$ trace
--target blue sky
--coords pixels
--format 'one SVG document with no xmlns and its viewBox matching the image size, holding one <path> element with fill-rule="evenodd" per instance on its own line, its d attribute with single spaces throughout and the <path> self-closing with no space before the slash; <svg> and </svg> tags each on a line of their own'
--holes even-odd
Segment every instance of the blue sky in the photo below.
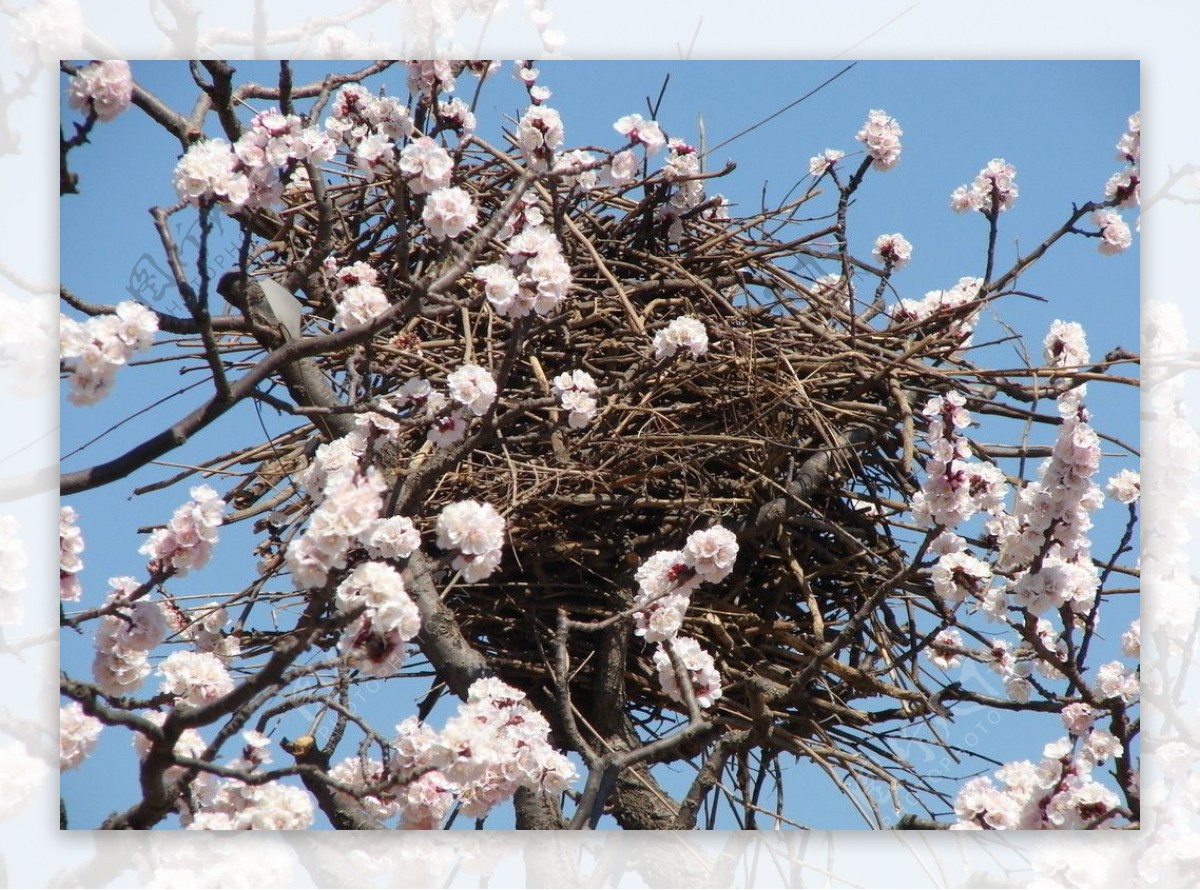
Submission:
<svg viewBox="0 0 1200 890">
<path fill-rule="evenodd" d="M 807 176 L 807 158 L 828 147 L 854 152 L 861 146 L 853 138 L 870 108 L 884 109 L 904 126 L 902 163 L 886 174 L 870 173 L 851 213 L 852 249 L 865 256 L 878 233 L 901 232 L 914 244 L 913 261 L 892 280 L 906 298 L 951 286 L 962 276 L 982 274 L 987 227 L 981 216 L 956 216 L 947 207 L 948 195 L 994 156 L 1016 165 L 1021 194 L 1014 209 L 1002 217 L 998 251 L 999 269 L 1062 223 L 1074 202 L 1099 197 L 1107 177 L 1120 168 L 1112 149 L 1140 98 L 1136 62 L 861 62 L 803 103 L 710 154 L 709 170 L 734 159 L 737 171 L 709 191 L 721 191 L 747 212 L 781 197 Z M 632 111 L 644 114 L 669 75 L 658 118 L 670 135 L 698 143 L 702 118 L 706 145 L 715 146 L 773 113 L 847 67 L 839 62 L 655 62 L 543 63 L 541 80 L 555 92 L 549 104 L 563 113 L 567 143 L 617 147 L 611 121 Z M 171 181 L 178 145 L 134 111 L 96 130 L 92 144 L 71 154 L 72 167 L 81 177 L 82 195 L 62 199 L 61 281 L 88 300 L 114 303 L 127 297 L 131 274 L 161 256 L 147 209 L 175 201 Z M 1056 247 L 1020 284 L 1047 301 L 1010 300 L 999 315 L 1036 345 L 1054 318 L 1084 322 L 1094 359 L 1116 346 L 1137 349 L 1139 251 L 1097 258 L 1094 241 L 1075 237 Z M 85 604 L 96 604 L 110 575 L 140 572 L 137 526 L 165 520 L 186 494 L 182 489 L 130 499 L 131 489 L 171 473 L 152 467 L 98 492 L 67 500 L 80 510 L 86 540 Z M 106 733 L 96 757 L 62 779 L 76 826 L 94 825 L 109 809 L 131 803 L 132 759 L 121 733 Z M 192 382 L 150 367 L 118 378 L 116 395 L 93 409 L 62 408 L 62 450 L 65 455 L 135 410 Z M 947 730 L 963 745 L 974 735 L 980 748 L 1010 759 L 1039 758 L 1041 746 L 1062 732 L 1055 718 L 1033 722 L 1005 715 L 998 724 L 961 720 Z M 110 458 L 190 410 L 200 396 L 185 392 L 63 462 L 66 471 Z M 211 569 L 171 587 L 175 593 L 240 590 L 253 570 L 235 533 L 226 533 Z M 178 461 L 223 452 L 263 435 L 253 410 L 233 412 L 167 460 Z M 811 806 L 794 817 L 821 827 L 860 827 L 820 774 L 798 769 L 795 780 L 811 793 Z M 190 107 L 194 89 L 181 63 L 134 63 L 134 76 L 177 108 Z M 1090 402 L 1098 427 L 1137 442 L 1137 392 L 1109 390 Z M 524 103 L 506 68 L 483 92 L 478 111 L 482 133 L 494 132 L 497 117 L 519 115 Z M 63 666 L 86 677 L 90 660 L 86 639 L 63 645 Z M 1129 598 L 1104 625 L 1114 641 L 1134 611 Z M 1119 537 L 1121 528 L 1102 520 L 1095 535 L 1098 554 Z M 239 73 L 271 79 L 275 66 L 246 64 Z M 984 316 L 977 342 L 1002 333 L 995 320 Z M 299 62 L 297 81 L 328 67 Z M 404 93 L 402 78 L 393 73 L 384 77 L 391 93 Z M 1106 463 L 1102 478 L 1133 462 L 1127 458 Z M 1012 367 L 1020 362 L 1007 346 L 996 358 Z M 814 212 L 827 211 L 833 201 L 817 199 Z M 464 76 L 462 91 L 467 99 L 475 81 Z"/>
</svg>

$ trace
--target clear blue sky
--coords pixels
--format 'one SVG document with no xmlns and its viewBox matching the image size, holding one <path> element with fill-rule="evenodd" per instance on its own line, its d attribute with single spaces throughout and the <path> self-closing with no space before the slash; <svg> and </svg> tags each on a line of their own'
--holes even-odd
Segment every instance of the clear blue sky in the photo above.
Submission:
<svg viewBox="0 0 1200 890">
<path fill-rule="evenodd" d="M 709 170 L 733 159 L 738 170 L 709 191 L 721 191 L 747 212 L 777 200 L 807 177 L 808 158 L 828 147 L 854 152 L 861 146 L 853 138 L 870 108 L 883 108 L 904 128 L 902 163 L 886 174 L 870 173 L 851 213 L 852 249 L 865 256 L 877 234 L 901 231 L 914 245 L 912 262 L 892 279 L 906 298 L 951 286 L 962 276 L 982 274 L 987 230 L 982 216 L 957 216 L 947 208 L 948 195 L 994 156 L 1016 165 L 1021 198 L 1002 218 L 997 265 L 1001 269 L 1060 225 L 1075 202 L 1101 197 L 1104 181 L 1119 168 L 1112 149 L 1140 100 L 1136 62 L 948 62 L 859 63 L 808 100 L 710 154 Z M 646 111 L 669 75 L 658 118 L 668 133 L 698 143 L 701 118 L 710 148 L 764 119 L 846 67 L 838 62 L 677 62 L 547 63 L 539 66 L 565 123 L 567 144 L 617 147 L 611 122 L 623 114 Z M 147 209 L 175 201 L 170 177 L 179 153 L 176 142 L 133 110 L 109 125 L 98 125 L 91 144 L 70 156 L 83 194 L 62 199 L 61 281 L 87 300 L 114 303 L 127 297 L 131 273 L 162 257 Z M 1048 301 L 1010 300 L 998 312 L 1036 348 L 1054 318 L 1084 322 L 1093 359 L 1118 345 L 1137 350 L 1139 261 L 1137 248 L 1117 257 L 1098 258 L 1093 240 L 1076 238 L 1056 247 L 1020 284 Z M 164 521 L 186 495 L 186 487 L 131 500 L 132 489 L 170 474 L 153 466 L 104 489 L 66 501 L 80 510 L 85 538 L 84 606 L 98 604 L 110 575 L 142 573 L 137 526 Z M 111 809 L 131 804 L 136 777 L 127 735 L 107 731 L 94 758 L 62 778 L 74 827 L 92 827 Z M 179 379 L 174 366 L 122 373 L 111 399 L 87 410 L 62 405 L 62 451 L 65 456 L 122 418 L 202 376 L 197 372 Z M 952 741 L 1007 759 L 1039 759 L 1042 745 L 1062 734 L 1058 719 L 1002 716 L 997 724 L 966 714 L 942 730 Z M 63 461 L 65 472 L 108 459 L 180 417 L 198 403 L 198 393 L 186 393 L 100 439 L 98 443 Z M 253 569 L 243 531 L 227 530 L 210 569 L 171 585 L 173 593 L 233 591 L 245 586 Z M 794 772 L 805 803 L 789 815 L 826 829 L 862 827 L 822 774 L 805 767 Z M 250 408 L 231 413 L 166 460 L 180 462 L 224 452 L 263 437 L 258 418 Z M 1137 392 L 1111 388 L 1090 400 L 1097 427 L 1137 443 Z M 133 63 L 134 76 L 176 108 L 190 108 L 195 90 L 182 63 Z M 494 135 L 499 117 L 519 115 L 525 104 L 507 66 L 484 90 L 477 112 L 482 135 Z M 66 637 L 62 665 L 75 675 L 90 676 L 90 640 Z M 1130 597 L 1106 614 L 1104 631 L 1113 645 L 1137 609 Z M 1107 554 L 1121 527 L 1102 518 L 1094 539 L 1097 554 Z M 408 714 L 405 696 L 389 695 L 394 716 L 377 720 L 384 730 Z M 271 80 L 275 65 L 238 63 L 239 73 Z M 340 64 L 297 63 L 297 83 Z M 986 313 L 975 340 L 989 340 L 1003 331 Z M 382 78 L 392 94 L 404 94 L 403 76 L 396 71 Z M 1106 462 L 1099 481 L 1132 462 L 1128 457 Z M 463 77 L 459 93 L 469 100 L 475 79 Z M 1020 364 L 1012 351 L 998 361 Z M 833 206 L 818 200 L 814 214 Z"/>
</svg>

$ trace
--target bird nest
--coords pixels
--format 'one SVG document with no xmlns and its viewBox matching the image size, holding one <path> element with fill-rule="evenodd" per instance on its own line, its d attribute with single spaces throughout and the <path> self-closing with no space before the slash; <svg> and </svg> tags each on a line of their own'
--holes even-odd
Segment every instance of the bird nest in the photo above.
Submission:
<svg viewBox="0 0 1200 890">
<path fill-rule="evenodd" d="M 557 313 L 515 321 L 490 312 L 478 283 L 465 273 L 444 295 L 350 350 L 319 359 L 349 410 L 366 411 L 415 376 L 444 391 L 447 375 L 467 360 L 490 369 L 501 385 L 497 404 L 460 445 L 439 450 L 426 441 L 427 423 L 403 423 L 385 462 L 395 488 L 392 509 L 414 519 L 432 551 L 434 517 L 444 505 L 467 498 L 492 503 L 507 520 L 507 549 L 496 573 L 469 584 L 445 565 L 437 579 L 463 633 L 507 680 L 547 702 L 554 688 L 555 634 L 560 616 L 596 622 L 632 607 L 635 567 L 658 550 L 681 548 L 690 532 L 719 523 L 738 534 L 740 551 L 732 575 L 695 591 L 682 631 L 714 656 L 726 686 L 714 714 L 726 725 L 750 726 L 768 713 L 780 736 L 800 747 L 826 740 L 830 728 L 867 727 L 877 719 L 854 707 L 855 700 L 886 694 L 922 713 L 915 653 L 928 638 L 908 600 L 928 584 L 911 569 L 914 534 L 904 534 L 901 503 L 914 491 L 912 404 L 950 385 L 946 364 L 957 345 L 951 316 L 903 328 L 881 316 L 883 285 L 867 300 L 850 301 L 846 288 L 795 271 L 797 257 L 834 257 L 843 271 L 878 283 L 884 272 L 839 253 L 822 255 L 815 234 L 785 243 L 769 232 L 796 207 L 750 219 L 717 222 L 697 212 L 684 220 L 684 238 L 672 244 L 654 197 L 639 201 L 606 191 L 566 208 L 546 191 L 540 201 L 573 272 L 572 295 Z M 274 532 L 262 549 L 278 556 L 312 509 L 306 497 L 285 486 L 266 509 L 259 499 L 305 465 L 302 437 L 296 434 L 225 458 L 255 468 L 229 495 L 232 507 Z M 627 650 L 624 690 L 634 719 L 685 710 L 658 685 L 650 656 L 653 648 L 634 637 Z M 410 269 L 435 269 L 447 256 L 420 241 L 406 241 L 378 225 L 343 256 L 389 269 L 402 251 Z M 549 383 L 558 373 L 585 369 L 599 385 L 597 414 L 583 429 L 572 429 Z M 653 334 L 685 314 L 703 322 L 710 343 L 706 355 L 656 358 Z M 571 694 L 579 701 L 598 693 L 594 634 L 574 633 L 568 636 Z M 483 161 L 467 178 L 483 219 L 500 211 L 513 170 Z M 283 269 L 306 249 L 303 208 L 294 217 L 291 248 L 271 245 Z M 332 315 L 332 305 L 309 289 L 309 315 Z M 494 243 L 476 262 L 489 262 L 500 248 Z"/>
</svg>

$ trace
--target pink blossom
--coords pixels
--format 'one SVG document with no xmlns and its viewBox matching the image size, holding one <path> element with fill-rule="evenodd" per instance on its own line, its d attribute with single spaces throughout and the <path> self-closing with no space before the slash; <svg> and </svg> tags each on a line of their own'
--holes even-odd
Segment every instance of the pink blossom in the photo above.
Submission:
<svg viewBox="0 0 1200 890">
<path fill-rule="evenodd" d="M 453 411 L 448 414 L 434 418 L 427 433 L 427 440 L 441 449 L 460 442 L 465 436 L 468 422 L 460 411 Z"/>
<path fill-rule="evenodd" d="M 997 213 L 1005 211 L 1012 207 L 1018 195 L 1018 189 L 1015 183 L 1016 168 L 1002 159 L 997 158 L 990 161 L 979 173 L 969 186 L 960 186 L 951 194 L 950 207 L 957 212 L 972 210 L 988 213 Z"/>
<path fill-rule="evenodd" d="M 1076 702 L 1065 706 L 1060 715 L 1065 727 L 1071 735 L 1078 736 L 1084 735 L 1090 731 L 1097 716 L 1096 710 L 1086 703 Z"/>
<path fill-rule="evenodd" d="M 826 149 L 823 153 L 810 159 L 809 164 L 809 174 L 817 178 L 820 177 L 830 170 L 834 168 L 837 162 L 844 158 L 846 152 L 836 149 Z"/>
<path fill-rule="evenodd" d="M 931 641 L 925 651 L 926 655 L 934 665 L 945 671 L 959 667 L 962 661 L 960 653 L 963 648 L 963 641 L 960 633 L 956 629 L 948 628 L 939 632 Z"/>
<path fill-rule="evenodd" d="M 900 233 L 880 235 L 876 240 L 872 253 L 884 263 L 886 267 L 898 269 L 907 264 L 911 258 L 912 246 Z"/>
<path fill-rule="evenodd" d="M 495 380 L 487 370 L 473 363 L 465 363 L 448 376 L 447 384 L 450 395 L 455 401 L 467 408 L 476 416 L 483 416 L 497 398 L 497 386 Z"/>
<path fill-rule="evenodd" d="M 1105 185 L 1104 192 L 1106 200 L 1117 202 L 1117 207 L 1137 207 L 1140 203 L 1140 181 L 1139 168 L 1135 165 L 1112 175 Z"/>
<path fill-rule="evenodd" d="M 550 156 L 563 142 L 564 132 L 562 121 L 558 111 L 543 105 L 531 105 L 519 120 L 517 128 L 517 142 L 535 170 L 547 170 Z"/>
<path fill-rule="evenodd" d="M 206 139 L 192 145 L 177 164 L 174 173 L 174 187 L 181 198 L 195 202 L 214 199 L 236 208 L 245 205 L 250 199 L 250 182 L 244 174 L 236 171 L 237 158 L 229 144 L 222 139 Z"/>
<path fill-rule="evenodd" d="M 524 317 L 532 307 L 530 303 L 521 301 L 518 280 L 509 267 L 496 263 L 492 263 L 477 267 L 472 274 L 475 279 L 484 285 L 484 295 L 497 314 L 517 318 Z"/>
<path fill-rule="evenodd" d="M 1136 165 L 1140 163 L 1140 110 L 1128 118 L 1128 129 L 1120 138 L 1116 146 L 1118 159 Z"/>
<path fill-rule="evenodd" d="M 1140 658 L 1140 619 L 1134 619 L 1131 623 L 1129 629 L 1122 634 L 1121 643 L 1122 652 L 1127 656 L 1131 658 Z"/>
<path fill-rule="evenodd" d="M 504 543 L 505 520 L 490 504 L 469 500 L 449 504 L 441 510 L 436 523 L 437 544 L 440 548 L 458 550 L 459 554 L 453 562 L 454 568 L 462 573 L 464 578 L 469 582 L 480 580 L 491 574 L 499 564 Z"/>
<path fill-rule="evenodd" d="M 423 774 L 403 788 L 399 795 L 398 804 L 401 811 L 400 828 L 408 830 L 433 830 L 439 827 L 454 803 L 457 786 L 450 782 L 442 772 L 434 770 Z"/>
<path fill-rule="evenodd" d="M 225 503 L 210 486 L 202 485 L 190 489 L 192 500 L 177 510 L 167 527 L 154 531 L 138 551 L 150 557 L 152 571 L 170 571 L 179 576 L 186 575 L 190 570 L 202 568 L 210 557 L 213 544 L 218 540 L 217 528 L 222 524 Z"/>
<path fill-rule="evenodd" d="M 555 160 L 554 171 L 560 174 L 562 182 L 569 187 L 576 187 L 583 192 L 587 192 L 596 187 L 600 176 L 596 156 L 586 150 L 573 150 L 560 154 Z"/>
<path fill-rule="evenodd" d="M 422 218 L 433 238 L 438 239 L 455 238 L 477 223 L 478 215 L 476 208 L 469 194 L 459 186 L 437 189 L 428 196 L 422 214 Z"/>
<path fill-rule="evenodd" d="M 233 681 L 222 661 L 213 654 L 183 650 L 173 653 L 164 660 L 157 670 L 163 676 L 162 691 L 175 697 L 179 703 L 198 707 L 212 702 L 233 691 Z"/>
<path fill-rule="evenodd" d="M 638 170 L 638 161 L 636 155 L 631 150 L 623 150 L 613 155 L 605 173 L 608 179 L 617 184 L 629 182 L 636 177 Z"/>
<path fill-rule="evenodd" d="M 719 524 L 710 528 L 692 533 L 689 537 L 683 551 L 685 563 L 693 569 L 702 581 L 715 584 L 728 576 L 732 569 L 738 553 L 738 545 L 736 535 Z"/>
<path fill-rule="evenodd" d="M 685 668 L 688 679 L 691 683 L 697 704 L 702 708 L 710 708 L 722 695 L 720 675 L 716 669 L 712 655 L 703 649 L 695 639 L 677 635 L 671 640 L 660 644 L 653 656 L 661 687 L 672 700 L 683 702 L 685 698 L 679 684 L 680 678 L 665 647 L 670 646 Z"/>
<path fill-rule="evenodd" d="M 409 181 L 409 187 L 415 194 L 423 194 L 432 192 L 450 185 L 453 168 L 453 161 L 450 155 L 430 137 L 423 136 L 413 141 L 401 151 L 399 169 Z"/>
<path fill-rule="evenodd" d="M 101 721 L 84 713 L 82 706 L 77 702 L 71 702 L 60 708 L 60 723 L 59 727 L 60 745 L 60 770 L 65 771 L 74 768 L 90 755 L 103 728 Z"/>
<path fill-rule="evenodd" d="M 99 121 L 110 121 L 131 106 L 134 87 L 130 66 L 126 60 L 92 62 L 78 71 L 69 83 L 68 96 L 70 107 L 94 113 Z"/>
<path fill-rule="evenodd" d="M 1109 479 L 1106 488 L 1107 493 L 1121 503 L 1126 504 L 1132 504 L 1137 502 L 1140 496 L 1140 473 L 1129 469 L 1123 469 Z"/>
<path fill-rule="evenodd" d="M 889 170 L 899 162 L 901 151 L 900 137 L 903 133 L 897 121 L 881 110 L 871 110 L 863 127 L 856 135 L 857 139 L 865 144 L 868 155 L 874 159 L 872 166 L 879 170 Z"/>
<path fill-rule="evenodd" d="M 570 427 L 576 429 L 585 427 L 595 415 L 598 406 L 594 395 L 597 388 L 591 375 L 581 369 L 557 375 L 552 382 L 554 392 L 559 395 L 561 406 L 569 412 L 568 422 Z"/>
<path fill-rule="evenodd" d="M 344 288 L 335 299 L 337 310 L 333 319 L 334 324 L 342 328 L 349 328 L 370 322 L 384 313 L 390 306 L 387 296 L 380 288 L 372 284 L 362 283 Z"/>
<path fill-rule="evenodd" d="M 931 577 L 935 592 L 951 604 L 956 604 L 970 597 L 981 598 L 992 579 L 992 571 L 988 564 L 964 551 L 947 554 L 941 557 L 931 573 Z"/>
<path fill-rule="evenodd" d="M 654 121 L 647 121 L 639 114 L 632 114 L 621 117 L 613 125 L 613 129 L 633 142 L 643 144 L 648 154 L 652 154 L 658 150 L 665 144 L 666 140 L 659 124 Z"/>
<path fill-rule="evenodd" d="M 1052 324 L 1048 333 L 1044 340 L 1044 354 L 1047 364 L 1052 367 L 1073 367 L 1086 365 L 1090 359 L 1083 328 L 1079 323 L 1055 320 Z"/>
<path fill-rule="evenodd" d="M 373 559 L 407 559 L 420 545 L 420 535 L 410 518 L 398 515 L 377 520 L 359 536 Z"/>
<path fill-rule="evenodd" d="M 341 612 L 351 612 L 362 606 L 376 633 L 384 634 L 395 630 L 402 643 L 413 639 L 420 630 L 420 617 L 416 606 L 408 595 L 400 573 L 388 564 L 376 561 L 368 561 L 359 564 L 336 590 L 335 601 Z"/>
<path fill-rule="evenodd" d="M 1092 215 L 1092 219 L 1100 228 L 1100 241 L 1099 248 L 1100 253 L 1109 255 L 1122 252 L 1130 247 L 1132 243 L 1132 236 L 1128 225 L 1117 211 L 1110 208 L 1105 208 L 1095 211 Z"/>
<path fill-rule="evenodd" d="M 83 570 L 83 561 L 79 555 L 84 549 L 83 537 L 77 524 L 78 514 L 71 506 L 61 506 L 60 511 L 60 601 L 78 601 L 83 593 L 77 576 Z"/>
<path fill-rule="evenodd" d="M 695 359 L 705 355 L 709 346 L 707 332 L 702 321 L 694 316 L 682 316 L 672 320 L 668 326 L 656 334 L 653 342 L 656 359 L 660 360 L 674 356 L 679 349 L 687 349 Z"/>
</svg>

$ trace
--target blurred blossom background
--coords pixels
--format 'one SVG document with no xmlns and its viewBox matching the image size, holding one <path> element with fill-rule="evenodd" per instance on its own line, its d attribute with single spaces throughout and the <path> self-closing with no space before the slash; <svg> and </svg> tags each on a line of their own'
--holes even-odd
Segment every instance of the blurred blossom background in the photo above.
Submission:
<svg viewBox="0 0 1200 890">
<path fill-rule="evenodd" d="M 613 1 L 602 10 L 562 3 L 417 0 L 413 2 L 297 3 L 278 11 L 226 0 L 199 11 L 184 1 L 144 11 L 73 0 L 39 0 L 0 7 L 0 166 L 7 212 L 0 215 L 0 400 L 7 430 L 0 443 L 0 591 L 0 859 L 11 885 L 328 885 L 350 873 L 367 885 L 647 886 L 702 874 L 725 886 L 799 885 L 806 881 L 896 885 L 1183 886 L 1200 879 L 1200 782 L 1195 679 L 1196 595 L 1191 554 L 1197 469 L 1194 276 L 1189 273 L 1200 222 L 1200 124 L 1190 110 L 1198 70 L 1185 25 L 1161 13 L 1136 32 L 1112 25 L 1128 19 L 1126 7 L 1101 1 L 1083 18 L 1076 11 L 1017 1 L 985 30 L 958 4 L 843 3 L 834 14 L 818 4 L 689 4 L 687 10 Z M 354 58 L 358 57 L 687 58 L 994 58 L 1013 54 L 1041 58 L 1082 55 L 1141 60 L 1141 103 L 1123 74 L 1111 82 L 1114 119 L 1079 137 L 1080 150 L 1109 153 L 1129 114 L 1141 107 L 1146 134 L 1143 163 L 1142 349 L 1146 358 L 1142 398 L 1144 627 L 1143 792 L 1150 816 L 1142 831 L 1107 837 L 809 832 L 646 838 L 614 832 L 536 842 L 456 832 L 395 842 L 333 833 L 255 837 L 136 836 L 57 831 L 57 639 L 50 588 L 57 519 L 58 400 L 53 376 L 58 223 L 52 126 L 63 91 L 58 58 Z M 763 150 L 800 166 L 835 134 L 846 149 L 866 107 L 883 107 L 903 121 L 910 150 L 942 78 L 959 76 L 951 66 L 931 65 L 899 83 L 889 69 L 856 68 L 852 99 L 835 89 L 821 97 L 849 116 L 844 126 L 822 120 L 818 145 L 803 123 L 822 106 L 806 104 L 777 123 L 777 141 Z M 673 95 L 711 91 L 706 125 L 735 112 L 748 125 L 812 86 L 811 78 L 768 91 L 753 76 L 726 83 L 709 75 Z M 993 100 L 1035 113 L 1041 97 L 1036 79 L 1016 84 L 995 67 L 980 75 L 954 122 L 964 135 L 990 117 Z M 658 90 L 663 63 L 607 67 L 605 106 L 594 110 L 598 130 Z M 1086 323 L 1093 346 L 1137 348 L 1132 307 L 1111 304 L 1117 290 L 1098 282 L 1079 284 L 1096 298 Z M 953 184 L 967 182 L 991 156 L 1021 164 L 1017 150 L 987 142 L 970 162 L 945 174 Z M 1014 144 L 1037 146 L 1037 128 L 1015 115 L 1007 126 Z M 955 281 L 958 270 L 924 269 L 917 293 Z M 919 261 L 921 242 L 950 236 L 932 224 L 929 232 L 906 231 Z M 1022 176 L 1020 212 L 1041 187 Z M 769 163 L 745 155 L 737 142 L 727 152 L 742 164 Z M 560 92 L 571 89 L 569 66 L 550 84 Z M 967 222 L 945 212 L 944 226 L 961 228 Z M 863 99 L 888 89 L 897 101 Z M 1096 66 L 1091 79 L 1119 69 Z M 937 205 L 949 197 L 931 184 Z M 1063 191 L 1089 198 L 1091 187 Z M 570 141 L 589 141 L 577 128 Z"/>
</svg>

